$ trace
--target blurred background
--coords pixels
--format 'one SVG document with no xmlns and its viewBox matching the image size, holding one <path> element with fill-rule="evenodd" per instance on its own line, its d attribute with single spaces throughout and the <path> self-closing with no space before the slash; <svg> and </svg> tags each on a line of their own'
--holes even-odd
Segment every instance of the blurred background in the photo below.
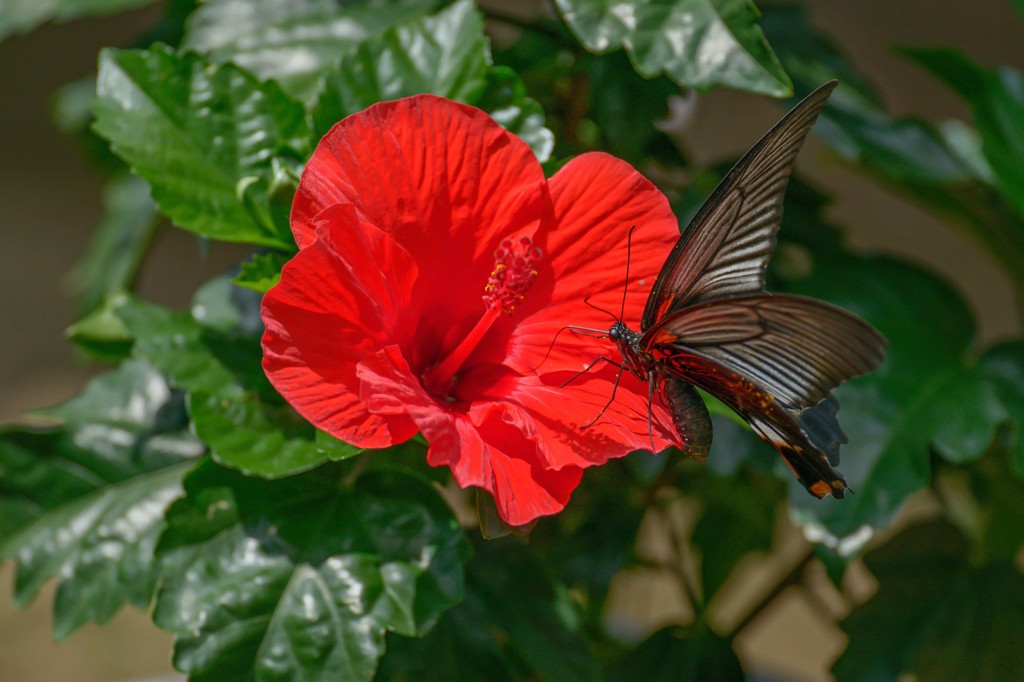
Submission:
<svg viewBox="0 0 1024 682">
<path fill-rule="evenodd" d="M 59 133 L 50 120 L 50 96 L 57 87 L 92 72 L 100 47 L 126 46 L 161 13 L 157 6 L 110 18 L 51 25 L 0 43 L 0 89 L 7 101 L 0 111 L 0 227 L 4 240 L 0 255 L 0 421 L 11 422 L 33 408 L 52 404 L 77 392 L 93 372 L 64 339 L 64 329 L 76 319 L 76 308 L 66 275 L 83 252 L 101 212 L 101 186 L 76 144 Z M 953 117 L 969 120 L 967 108 L 943 85 L 891 51 L 897 45 L 930 46 L 953 45 L 986 66 L 1007 65 L 1024 70 L 1024 44 L 1020 20 L 1009 0 L 943 1 L 807 0 L 812 21 L 832 37 L 881 92 L 893 115 L 911 115 L 935 121 Z M 1008 278 L 981 248 L 955 229 L 840 164 L 812 138 L 799 161 L 802 172 L 836 197 L 830 216 L 859 248 L 896 253 L 927 265 L 955 282 L 972 304 L 984 343 L 1020 334 L 1023 325 Z M 51 594 L 45 594 L 25 611 L 15 614 L 7 596 L 0 600 L 0 680 L 116 680 L 170 674 L 170 636 L 156 630 L 145 616 L 127 610 L 106 627 L 86 626 L 65 643 L 54 644 L 51 637 Z M 747 662 L 791 680 L 829 679 L 829 665 L 845 644 L 838 629 L 819 620 L 804 600 L 784 600 L 746 633 L 739 647 Z M 717 91 L 697 98 L 693 115 L 682 135 L 687 150 L 698 164 L 732 158 L 741 153 L 782 114 L 782 106 L 770 100 L 736 92 Z M 142 270 L 139 289 L 144 297 L 172 306 L 182 306 L 199 284 L 221 271 L 246 251 L 219 244 L 202 251 L 195 238 L 179 230 L 159 232 L 154 250 Z M 787 566 L 786 543 L 765 565 Z M 0 581 L 7 595 L 14 572 L 8 567 L 0 572 Z M 772 584 L 763 566 L 751 572 L 752 580 Z M 657 604 L 635 605 L 656 621 Z M 509 4 L 509 12 L 522 10 L 524 2 L 490 4 Z"/>
</svg>

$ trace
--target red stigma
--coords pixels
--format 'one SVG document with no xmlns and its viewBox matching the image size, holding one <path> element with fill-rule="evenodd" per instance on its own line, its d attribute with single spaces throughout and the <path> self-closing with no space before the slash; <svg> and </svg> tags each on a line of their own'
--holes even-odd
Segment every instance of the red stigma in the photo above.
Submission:
<svg viewBox="0 0 1024 682">
<path fill-rule="evenodd" d="M 524 236 L 515 241 L 508 239 L 504 240 L 494 252 L 495 264 L 484 290 L 483 300 L 490 309 L 499 309 L 507 314 L 511 314 L 518 303 L 522 301 L 536 278 L 538 273 L 534 266 L 543 255 L 541 249 L 534 246 L 531 238 Z"/>
</svg>

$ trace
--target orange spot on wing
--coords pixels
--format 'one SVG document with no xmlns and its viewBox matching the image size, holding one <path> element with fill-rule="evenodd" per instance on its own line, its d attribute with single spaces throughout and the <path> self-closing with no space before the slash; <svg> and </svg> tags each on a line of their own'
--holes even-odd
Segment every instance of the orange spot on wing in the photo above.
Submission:
<svg viewBox="0 0 1024 682">
<path fill-rule="evenodd" d="M 810 485 L 807 489 L 819 499 L 825 496 L 833 493 L 833 486 L 824 480 L 820 480 Z"/>
</svg>

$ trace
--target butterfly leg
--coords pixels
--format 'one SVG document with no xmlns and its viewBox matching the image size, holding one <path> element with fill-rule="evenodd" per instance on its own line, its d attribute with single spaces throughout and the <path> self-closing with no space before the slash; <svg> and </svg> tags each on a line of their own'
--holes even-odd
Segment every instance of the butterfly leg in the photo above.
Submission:
<svg viewBox="0 0 1024 682">
<path fill-rule="evenodd" d="M 656 454 L 653 439 L 653 404 L 656 381 L 654 373 L 648 375 L 648 408 L 647 410 L 648 432 L 651 449 L 650 450 L 651 454 Z"/>
<path fill-rule="evenodd" d="M 559 388 L 563 388 L 571 383 L 584 374 L 587 373 L 595 367 L 599 361 L 604 361 L 608 363 L 620 368 L 620 374 L 623 366 L 622 364 L 612 359 L 605 356 L 600 356 L 582 370 L 574 375 L 559 386 Z"/>
<path fill-rule="evenodd" d="M 614 401 L 618 386 L 625 367 L 625 366 L 602 356 L 603 357 L 598 359 L 604 359 L 613 364 L 617 365 L 620 368 L 616 375 L 611 396 L 605 405 L 594 418 L 580 427 L 581 430 L 592 426 L 604 413 Z"/>
</svg>

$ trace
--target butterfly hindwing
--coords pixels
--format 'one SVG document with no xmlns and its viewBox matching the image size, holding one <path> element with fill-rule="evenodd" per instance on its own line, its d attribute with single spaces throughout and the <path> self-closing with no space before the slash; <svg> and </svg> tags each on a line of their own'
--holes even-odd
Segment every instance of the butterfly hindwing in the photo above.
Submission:
<svg viewBox="0 0 1024 682">
<path fill-rule="evenodd" d="M 713 298 L 757 292 L 763 290 L 765 269 L 775 247 L 775 235 L 781 222 L 783 197 L 796 156 L 821 109 L 836 84 L 832 81 L 820 87 L 795 107 L 741 158 L 690 222 L 668 257 L 653 287 L 642 318 L 642 329 L 648 329 L 673 312 L 689 304 Z"/>
<path fill-rule="evenodd" d="M 694 350 L 754 382 L 786 408 L 797 410 L 813 407 L 826 398 L 841 382 L 872 370 L 882 361 L 886 344 L 884 337 L 870 325 L 852 313 L 818 300 L 803 297 L 763 294 L 713 300 L 678 311 L 644 334 L 640 343 L 648 353 L 680 346 Z"/>
<path fill-rule="evenodd" d="M 675 378 L 702 388 L 718 398 L 743 418 L 762 437 L 774 446 L 805 488 L 818 498 L 830 494 L 841 499 L 848 487 L 844 478 L 832 468 L 838 461 L 838 445 L 846 440 L 836 420 L 837 402 L 829 396 L 813 407 L 796 410 L 785 407 L 769 392 L 737 371 L 709 357 L 688 349 L 676 349 L 664 362 L 662 371 Z"/>
</svg>

